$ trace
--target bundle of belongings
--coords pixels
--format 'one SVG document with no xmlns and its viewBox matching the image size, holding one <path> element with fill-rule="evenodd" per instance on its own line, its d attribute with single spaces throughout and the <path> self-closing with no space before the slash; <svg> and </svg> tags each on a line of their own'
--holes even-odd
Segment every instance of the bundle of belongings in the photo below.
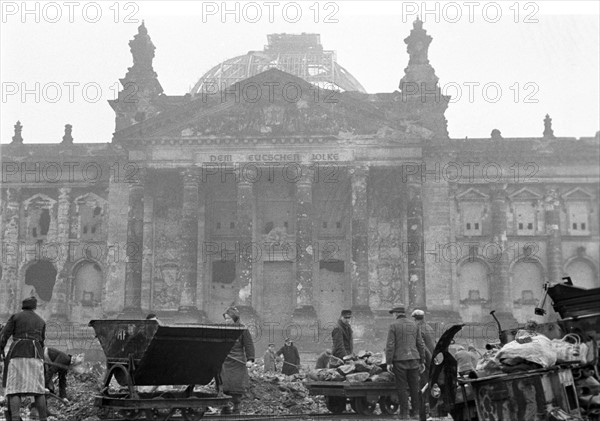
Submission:
<svg viewBox="0 0 600 421">
<path fill-rule="evenodd" d="M 329 368 L 325 368 L 312 370 L 308 373 L 308 378 L 315 381 L 334 381 L 363 382 L 367 381 L 372 382 L 394 382 L 394 375 L 385 370 L 385 364 L 383 361 L 383 354 L 374 354 L 368 351 L 362 351 L 355 355 L 350 355 L 340 359 L 332 356 L 329 363 Z"/>
<path fill-rule="evenodd" d="M 555 365 L 557 361 L 557 353 L 550 340 L 545 335 L 536 333 L 535 331 L 522 329 L 518 330 L 514 340 L 504 345 L 498 352 L 494 358 L 503 372 L 509 373 L 540 368 L 546 368 Z"/>
</svg>

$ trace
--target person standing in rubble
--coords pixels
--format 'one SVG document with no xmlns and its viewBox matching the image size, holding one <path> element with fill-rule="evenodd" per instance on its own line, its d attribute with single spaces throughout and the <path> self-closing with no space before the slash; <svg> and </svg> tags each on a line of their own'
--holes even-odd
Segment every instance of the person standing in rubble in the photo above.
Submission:
<svg viewBox="0 0 600 421">
<path fill-rule="evenodd" d="M 299 373 L 300 362 L 300 358 L 298 350 L 293 344 L 290 338 L 285 338 L 284 346 L 279 349 L 276 353 L 277 356 L 283 356 L 283 362 L 282 373 L 286 375 L 291 375 Z"/>
<path fill-rule="evenodd" d="M 352 310 L 342 310 L 341 315 L 337 323 L 337 326 L 332 330 L 333 350 L 333 355 L 341 359 L 345 357 L 353 354 L 353 332 L 350 325 L 352 316 Z"/>
<path fill-rule="evenodd" d="M 242 334 L 236 341 L 224 362 L 221 369 L 221 376 L 223 392 L 232 396 L 232 406 L 224 406 L 221 411 L 222 414 L 239 414 L 241 411 L 241 399 L 249 383 L 248 368 L 251 367 L 255 359 L 255 350 L 253 340 L 249 332 L 246 328 Z M 228 307 L 223 315 L 226 324 L 243 326 L 240 320 L 240 311 L 235 307 Z"/>
<path fill-rule="evenodd" d="M 425 370 L 420 375 L 420 387 L 421 389 L 428 383 L 432 356 L 435 348 L 435 338 L 434 330 L 425 320 L 425 311 L 416 308 L 411 315 L 417 325 L 418 333 L 421 337 L 425 346 Z M 420 416 L 423 420 L 427 418 L 427 410 L 426 399 L 421 399 Z"/>
<path fill-rule="evenodd" d="M 425 370 L 425 345 L 415 322 L 407 318 L 404 307 L 399 306 L 388 311 L 396 317 L 389 329 L 386 344 L 386 356 L 387 370 L 394 373 L 399 397 L 400 414 L 399 419 L 408 419 L 408 397 L 407 388 L 410 392 L 410 400 L 411 404 L 410 413 L 411 418 L 416 417 L 418 413 L 424 419 L 421 412 L 420 399 L 419 374 Z"/>
<path fill-rule="evenodd" d="M 22 311 L 11 316 L 0 334 L 0 355 L 3 351 L 11 335 L 13 340 L 6 357 L 2 384 L 5 389 L 12 421 L 20 421 L 21 396 L 33 394 L 40 421 L 47 421 L 47 411 L 45 395 L 44 374 L 44 346 L 46 325 L 43 319 L 33 311 L 37 308 L 37 299 L 33 296 L 22 301 Z"/>
<path fill-rule="evenodd" d="M 276 361 L 276 355 L 274 350 L 275 345 L 272 343 L 268 343 L 268 347 L 263 356 L 264 366 L 264 371 L 267 372 L 277 372 Z"/>
</svg>

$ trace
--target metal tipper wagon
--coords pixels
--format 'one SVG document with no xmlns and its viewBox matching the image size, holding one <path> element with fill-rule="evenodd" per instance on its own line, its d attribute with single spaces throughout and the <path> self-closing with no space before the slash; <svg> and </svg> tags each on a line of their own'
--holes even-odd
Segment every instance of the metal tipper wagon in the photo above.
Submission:
<svg viewBox="0 0 600 421">
<path fill-rule="evenodd" d="M 230 397 L 222 393 L 219 375 L 222 364 L 236 341 L 245 328 L 240 326 L 210 325 L 160 325 L 156 320 L 93 320 L 88 324 L 93 328 L 107 359 L 107 369 L 101 393 L 95 400 L 95 405 L 100 407 L 100 417 L 104 419 L 121 418 L 127 420 L 143 419 L 164 421 L 173 419 L 200 420 L 209 406 L 219 406 L 228 404 Z M 194 392 L 195 385 L 208 385 L 214 377 L 218 394 Z M 138 391 L 137 386 L 183 386 L 167 391 L 158 391 L 156 387 L 150 392 Z M 113 376 L 121 386 L 127 387 L 127 392 L 110 393 L 109 388 Z"/>
</svg>

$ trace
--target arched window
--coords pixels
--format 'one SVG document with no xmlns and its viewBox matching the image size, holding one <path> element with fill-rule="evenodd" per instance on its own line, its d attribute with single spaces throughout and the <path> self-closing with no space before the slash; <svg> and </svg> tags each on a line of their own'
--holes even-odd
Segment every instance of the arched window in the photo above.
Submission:
<svg viewBox="0 0 600 421">
<path fill-rule="evenodd" d="M 526 259 L 515 263 L 512 270 L 512 287 L 513 299 L 515 303 L 526 304 L 537 304 L 542 295 L 543 291 L 544 277 L 542 269 L 539 263 L 530 259 Z"/>
<path fill-rule="evenodd" d="M 97 263 L 89 261 L 85 261 L 76 266 L 74 273 L 74 277 L 72 287 L 72 301 L 86 305 L 95 305 L 101 301 L 103 282 L 103 275 L 102 270 Z"/>
<path fill-rule="evenodd" d="M 27 268 L 25 275 L 25 284 L 23 290 L 23 297 L 35 296 L 42 300 L 47 302 L 51 300 L 52 294 L 56 279 L 57 272 L 53 265 L 48 261 L 38 261 Z"/>
<path fill-rule="evenodd" d="M 571 277 L 574 286 L 584 288 L 596 288 L 600 286 L 598 282 L 594 268 L 589 262 L 583 259 L 577 259 L 568 264 L 566 268 L 567 275 Z"/>
<path fill-rule="evenodd" d="M 465 262 L 460 266 L 458 283 L 459 287 L 460 300 L 470 302 L 479 302 L 489 300 L 490 296 L 489 291 L 489 282 L 488 269 L 486 265 L 479 261 L 475 260 Z"/>
</svg>

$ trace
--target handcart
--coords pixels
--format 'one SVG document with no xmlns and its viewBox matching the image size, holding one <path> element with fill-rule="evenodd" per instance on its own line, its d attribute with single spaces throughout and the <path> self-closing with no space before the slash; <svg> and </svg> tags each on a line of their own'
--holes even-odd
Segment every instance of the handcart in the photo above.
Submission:
<svg viewBox="0 0 600 421">
<path fill-rule="evenodd" d="M 164 326 L 153 320 L 92 320 L 89 324 L 94 330 L 107 359 L 107 369 L 100 395 L 95 398 L 95 405 L 100 407 L 100 419 L 115 419 L 115 416 L 127 420 L 145 419 L 162 421 L 179 419 L 190 420 L 200 420 L 209 406 L 221 406 L 229 403 L 230 397 L 222 393 L 219 375 L 222 364 L 237 339 L 245 328 L 240 326 L 212 325 L 180 325 Z M 215 378 L 218 394 L 195 392 L 195 386 L 207 385 Z M 139 392 L 137 386 L 184 386 L 167 391 L 157 391 L 158 387 L 151 392 Z M 127 388 L 126 392 L 110 393 L 109 387 L 113 378 L 122 386 Z"/>
<path fill-rule="evenodd" d="M 310 395 L 321 395 L 325 397 L 327 409 L 334 414 L 342 414 L 346 409 L 347 402 L 349 402 L 353 411 L 359 414 L 367 416 L 374 413 L 377 403 L 379 404 L 382 414 L 395 414 L 398 410 L 398 391 L 394 382 L 349 382 L 316 381 L 305 383 Z"/>
</svg>

